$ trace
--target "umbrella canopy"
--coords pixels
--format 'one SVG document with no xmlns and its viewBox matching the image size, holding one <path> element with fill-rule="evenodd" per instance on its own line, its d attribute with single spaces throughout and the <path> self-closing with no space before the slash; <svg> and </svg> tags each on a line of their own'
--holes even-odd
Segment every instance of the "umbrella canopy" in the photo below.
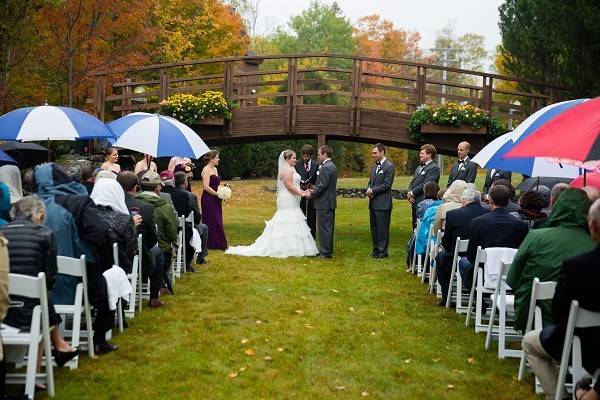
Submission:
<svg viewBox="0 0 600 400">
<path fill-rule="evenodd" d="M 17 164 L 17 161 L 10 156 L 10 155 L 5 152 L 0 150 L 0 164 Z"/>
<path fill-rule="evenodd" d="M 23 169 L 37 165 L 47 161 L 48 150 L 44 147 L 35 143 L 25 143 L 13 141 L 0 144 L 0 150 L 5 152 L 14 159 L 16 163 Z"/>
<path fill-rule="evenodd" d="M 571 181 L 570 186 L 576 188 L 581 188 L 585 186 L 591 186 L 596 188 L 600 190 L 600 173 L 590 173 L 585 176 L 581 176 Z M 585 179 L 585 184 L 583 183 Z"/>
<path fill-rule="evenodd" d="M 117 138 L 114 142 L 114 146 L 133 150 L 157 157 L 178 156 L 196 159 L 211 151 L 195 131 L 179 121 L 173 118 L 156 114 L 138 112 L 127 115 L 108 124 L 109 128 Z"/>
<path fill-rule="evenodd" d="M 525 156 L 518 158 L 505 158 L 505 155 L 517 144 L 529 137 L 535 130 L 546 122 L 584 101 L 584 99 L 579 99 L 553 104 L 537 111 L 522 122 L 517 128 L 510 132 L 495 139 L 476 154 L 472 161 L 484 168 L 492 168 L 514 172 L 518 172 L 532 177 L 545 176 L 573 178 L 579 175 L 579 169 L 569 165 L 564 165 L 548 160 L 543 157 Z"/>
<path fill-rule="evenodd" d="M 104 123 L 95 117 L 85 112 L 73 108 L 52 106 L 27 107 L 15 110 L 0 116 L 0 140 L 40 141 L 51 140 L 67 140 L 101 138 L 114 138 L 113 134 L 107 128 Z"/>
<path fill-rule="evenodd" d="M 585 101 L 569 109 L 538 127 L 532 134 L 507 153 L 505 157 L 515 157 L 536 156 L 552 158 L 562 162 L 582 165 L 586 168 L 594 169 L 600 166 L 600 97 Z"/>
<path fill-rule="evenodd" d="M 522 192 L 524 191 L 533 190 L 540 186 L 545 186 L 551 188 L 558 183 L 568 183 L 572 181 L 572 178 L 549 177 L 537 177 L 535 178 L 527 178 L 522 181 L 515 189 Z"/>
</svg>

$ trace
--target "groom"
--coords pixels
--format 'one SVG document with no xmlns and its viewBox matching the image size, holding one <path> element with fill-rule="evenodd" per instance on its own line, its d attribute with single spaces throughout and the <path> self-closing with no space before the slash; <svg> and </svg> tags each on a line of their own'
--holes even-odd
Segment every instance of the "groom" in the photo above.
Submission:
<svg viewBox="0 0 600 400">
<path fill-rule="evenodd" d="M 370 257 L 377 258 L 388 258 L 389 231 L 392 208 L 392 195 L 391 190 L 395 175 L 395 170 L 393 165 L 386 157 L 386 147 L 380 143 L 376 143 L 372 149 L 372 155 L 375 160 L 376 165 L 372 168 L 366 194 L 369 199 L 370 221 L 370 226 L 373 245 L 373 251 Z"/>
<path fill-rule="evenodd" d="M 310 199 L 314 199 L 314 208 L 316 211 L 316 216 L 319 234 L 319 252 L 318 257 L 325 258 L 332 258 L 333 254 L 333 240 L 335 219 L 336 199 L 337 170 L 335 164 L 331 161 L 332 151 L 329 146 L 325 145 L 318 148 L 317 158 L 320 164 L 314 189 L 311 192 Z"/>
</svg>

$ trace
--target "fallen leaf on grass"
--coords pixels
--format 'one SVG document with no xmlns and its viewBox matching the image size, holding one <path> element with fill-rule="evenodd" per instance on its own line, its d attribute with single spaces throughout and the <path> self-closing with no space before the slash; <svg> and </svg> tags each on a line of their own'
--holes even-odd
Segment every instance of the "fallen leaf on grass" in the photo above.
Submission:
<svg viewBox="0 0 600 400">
<path fill-rule="evenodd" d="M 238 375 L 238 373 L 237 372 L 232 372 L 228 374 L 228 377 L 234 379 L 232 378 L 236 378 Z"/>
<path fill-rule="evenodd" d="M 241 344 L 246 344 L 250 341 L 248 339 L 244 338 L 241 340 Z"/>
<path fill-rule="evenodd" d="M 297 314 L 302 314 L 305 312 L 302 310 L 295 310 L 294 312 Z"/>
<path fill-rule="evenodd" d="M 269 342 L 269 339 L 264 339 L 265 342 Z"/>
<path fill-rule="evenodd" d="M 434 358 L 431 360 L 435 363 L 439 362 L 440 360 L 440 358 Z"/>
<path fill-rule="evenodd" d="M 353 307 L 349 307 L 349 311 L 354 311 L 354 308 Z"/>
<path fill-rule="evenodd" d="M 339 391 L 344 390 L 347 388 L 344 386 L 335 386 L 336 391 L 337 390 L 341 390 Z"/>
<path fill-rule="evenodd" d="M 249 356 L 255 356 L 256 354 L 255 350 L 251 348 L 249 348 L 245 350 L 244 353 Z"/>
<path fill-rule="evenodd" d="M 467 358 L 468 363 L 471 364 L 476 364 L 476 362 L 475 357 L 469 357 L 471 358 Z"/>
<path fill-rule="evenodd" d="M 454 387 L 454 385 L 452 384 L 448 384 L 447 387 L 449 389 L 453 389 Z"/>
<path fill-rule="evenodd" d="M 312 329 L 313 328 L 312 325 L 307 323 L 308 324 L 304 324 L 304 328 L 305 327 L 309 329 Z"/>
<path fill-rule="evenodd" d="M 271 356 L 266 356 L 262 358 L 266 361 L 271 361 L 273 360 Z"/>
<path fill-rule="evenodd" d="M 284 348 L 282 347 L 280 347 L 276 350 L 279 352 L 283 352 L 284 350 Z"/>
<path fill-rule="evenodd" d="M 371 335 L 375 336 L 377 334 L 375 333 L 377 332 L 373 331 L 372 330 Z"/>
<path fill-rule="evenodd" d="M 246 367 L 240 367 L 239 371 L 242 372 L 246 370 Z"/>
<path fill-rule="evenodd" d="M 412 360 L 409 358 L 407 359 L 406 360 L 405 358 L 404 363 L 407 364 L 411 363 Z"/>
<path fill-rule="evenodd" d="M 361 396 L 365 397 L 369 396 L 369 393 L 367 391 L 363 391 L 361 394 Z"/>
<path fill-rule="evenodd" d="M 267 292 L 271 292 L 275 290 L 271 288 L 266 290 Z"/>
<path fill-rule="evenodd" d="M 301 299 L 306 299 L 306 297 L 305 296 L 301 296 Z"/>
<path fill-rule="evenodd" d="M 339 291 L 335 289 L 330 289 L 333 291 L 331 292 L 338 293 L 339 293 Z"/>
<path fill-rule="evenodd" d="M 254 322 L 258 325 L 259 325 L 263 322 L 261 320 L 257 320 Z"/>
</svg>

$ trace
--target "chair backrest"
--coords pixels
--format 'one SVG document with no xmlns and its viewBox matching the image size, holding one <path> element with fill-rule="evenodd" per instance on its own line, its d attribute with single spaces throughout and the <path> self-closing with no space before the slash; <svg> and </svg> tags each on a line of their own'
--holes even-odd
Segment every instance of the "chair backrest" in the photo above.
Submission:
<svg viewBox="0 0 600 400">
<path fill-rule="evenodd" d="M 9 294 L 34 299 L 41 299 L 47 294 L 46 289 L 45 273 L 40 272 L 37 277 L 34 277 L 26 275 L 11 273 L 9 275 Z"/>
<path fill-rule="evenodd" d="M 476 254 L 476 256 L 474 264 L 474 269 L 477 270 L 477 269 L 481 263 L 485 263 L 487 260 L 485 249 L 482 249 L 481 246 L 478 246 Z"/>
<path fill-rule="evenodd" d="M 79 258 L 74 258 L 63 256 L 57 256 L 57 261 L 58 273 L 71 276 L 78 277 L 82 277 L 86 274 L 86 270 L 85 255 L 83 255 Z"/>
</svg>

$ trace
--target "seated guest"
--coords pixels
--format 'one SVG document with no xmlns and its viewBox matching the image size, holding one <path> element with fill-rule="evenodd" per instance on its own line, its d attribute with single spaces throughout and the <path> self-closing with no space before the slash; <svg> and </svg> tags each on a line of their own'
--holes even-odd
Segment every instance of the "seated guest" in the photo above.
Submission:
<svg viewBox="0 0 600 400">
<path fill-rule="evenodd" d="M 7 185 L 10 191 L 10 203 L 13 204 L 23 198 L 23 191 L 22 184 L 21 173 L 18 167 L 14 165 L 4 165 L 0 167 L 0 182 L 1 182 Z"/>
<path fill-rule="evenodd" d="M 543 203 L 543 210 L 549 207 L 551 192 L 550 188 L 544 185 L 538 185 L 540 186 L 536 186 L 534 190 L 541 196 Z"/>
<path fill-rule="evenodd" d="M 526 224 L 519 219 L 511 215 L 506 208 L 509 202 L 511 191 L 504 185 L 493 185 L 488 194 L 491 208 L 491 212 L 473 219 L 470 229 L 469 243 L 466 260 L 461 260 L 459 267 L 464 286 L 471 287 L 475 260 L 478 246 L 484 249 L 490 247 L 497 247 L 518 248 L 528 232 L 528 228 Z"/>
<path fill-rule="evenodd" d="M 191 192 L 188 192 L 185 188 L 188 182 L 188 178 L 185 172 L 180 171 L 175 173 L 174 180 L 175 186 L 165 185 L 162 190 L 171 195 L 175 208 L 178 214 L 188 217 L 193 210 L 194 214 L 194 226 L 197 230 L 202 242 L 202 250 L 198 256 L 198 263 L 205 263 L 205 258 L 208 253 L 207 245 L 208 237 L 208 227 L 201 223 L 201 213 L 198 206 L 198 201 L 196 195 Z M 186 228 L 186 242 L 187 248 L 186 253 L 187 259 L 187 266 L 193 258 L 194 249 L 189 244 L 192 233 L 192 223 L 188 223 L 189 229 Z M 163 171 L 162 175 L 166 173 L 170 173 L 170 171 Z M 194 272 L 192 267 L 192 272 Z"/>
<path fill-rule="evenodd" d="M 446 190 L 442 188 L 438 193 L 438 200 L 430 205 L 425 212 L 421 222 L 420 228 L 417 232 L 416 236 L 415 241 L 416 250 L 417 254 L 424 254 L 426 250 L 427 244 L 427 239 L 429 231 L 431 224 L 434 224 L 437 211 L 438 207 L 444 203 L 442 199 Z"/>
<path fill-rule="evenodd" d="M 570 257 L 592 250 L 594 242 L 586 231 L 589 202 L 585 193 L 579 189 L 567 189 L 560 196 L 554 206 L 549 218 L 546 227 L 530 231 L 517 252 L 507 277 L 507 283 L 515 291 L 515 310 L 514 327 L 518 330 L 524 330 L 526 326 L 533 279 L 537 277 L 542 281 L 557 281 L 562 261 Z M 540 303 L 545 324 L 551 322 L 549 304 Z"/>
<path fill-rule="evenodd" d="M 529 229 L 536 228 L 546 221 L 547 215 L 542 210 L 544 205 L 544 201 L 541 195 L 536 191 L 530 190 L 521 194 L 518 201 L 518 204 L 520 208 L 517 212 L 512 212 L 511 214 L 521 219 L 528 225 Z"/>
<path fill-rule="evenodd" d="M 12 212 L 14 216 L 13 221 L 0 227 L 0 231 L 8 241 L 8 249 L 10 260 L 10 272 L 35 277 L 41 272 L 45 272 L 47 289 L 50 293 L 57 276 L 57 250 L 55 238 L 52 230 L 43 224 L 46 215 L 44 205 L 38 196 L 33 195 L 25 197 L 14 204 Z M 53 303 L 48 301 L 49 322 L 51 329 L 51 340 L 56 350 L 55 359 L 58 366 L 62 366 L 77 355 L 77 349 L 71 347 L 63 338 L 58 327 L 61 321 L 60 317 L 56 314 Z M 24 331 L 29 331 L 34 307 L 40 304 L 38 300 L 13 295 L 11 300 L 20 302 L 23 306 L 10 308 L 3 323 Z M 38 370 L 41 365 L 41 353 L 38 362 Z"/>
<path fill-rule="evenodd" d="M 436 215 L 434 225 L 434 232 L 436 235 L 438 231 L 443 228 L 443 221 L 445 221 L 447 211 L 453 210 L 461 207 L 462 205 L 461 197 L 464 190 L 467 189 L 467 183 L 462 180 L 454 180 L 447 190 L 443 196 L 444 204 L 439 205 Z"/>
<path fill-rule="evenodd" d="M 94 306 L 96 314 L 94 329 L 94 343 L 96 353 L 103 354 L 117 349 L 116 345 L 109 344 L 106 340 L 106 334 L 114 325 L 114 311 L 109 310 L 105 280 L 102 273 L 112 267 L 112 243 L 110 239 L 110 228 L 99 215 L 97 207 L 89 197 L 84 186 L 71 180 L 61 166 L 55 163 L 48 163 L 36 167 L 33 172 L 32 186 L 46 207 L 46 224 L 60 240 L 57 241 L 58 255 L 77 258 L 85 253 L 88 278 L 88 291 L 90 303 Z M 73 277 L 59 275 L 51 293 L 53 304 L 73 304 L 78 280 Z"/>
<path fill-rule="evenodd" d="M 112 179 L 103 178 L 96 181 L 91 197 L 98 209 L 98 213 L 111 229 L 114 234 L 112 238 L 118 245 L 119 266 L 128 274 L 132 272 L 132 268 L 133 258 L 137 251 L 137 241 L 135 229 L 141 222 L 141 215 L 136 215 L 133 220 L 125 203 L 125 195 L 121 186 L 116 180 Z"/>
<path fill-rule="evenodd" d="M 159 298 L 159 293 L 162 283 L 164 266 L 163 265 L 163 253 L 157 245 L 157 238 L 156 225 L 154 219 L 154 207 L 147 203 L 139 200 L 135 198 L 140 186 L 138 178 L 135 174 L 129 171 L 125 171 L 118 175 L 117 180 L 125 192 L 125 203 L 131 213 L 138 213 L 142 216 L 141 224 L 137 226 L 137 233 L 142 235 L 142 277 L 143 281 L 150 280 L 150 298 L 151 302 L 156 303 Z"/>
<path fill-rule="evenodd" d="M 509 202 L 505 208 L 509 213 L 518 211 L 519 207 L 513 200 L 515 199 L 516 193 L 514 188 L 511 183 L 507 180 L 503 179 L 497 179 L 492 185 L 492 187 L 498 185 L 500 185 L 506 187 L 510 192 Z"/>
<path fill-rule="evenodd" d="M 184 172 L 185 173 L 187 178 L 186 183 L 184 189 L 190 192 L 192 191 L 191 186 L 191 181 L 193 177 L 193 168 L 195 167 L 193 163 L 189 162 L 190 163 L 176 165 L 174 169 L 174 173 L 180 172 Z"/>
<path fill-rule="evenodd" d="M 569 188 L 568 184 L 564 183 L 557 183 L 552 187 L 550 197 L 549 208 L 551 209 L 554 205 L 562 192 Z M 549 214 L 549 212 L 546 213 Z"/>
<path fill-rule="evenodd" d="M 471 223 L 473 219 L 489 212 L 481 206 L 481 193 L 471 188 L 464 190 L 461 197 L 462 207 L 457 209 L 448 211 L 446 215 L 446 221 L 444 234 L 442 238 L 442 244 L 443 250 L 436 256 L 436 264 L 438 280 L 442 289 L 442 301 L 438 304 L 445 306 L 449 287 L 449 283 L 452 266 L 452 260 L 457 238 L 459 237 L 463 240 L 469 239 Z M 464 256 L 464 253 L 459 256 Z"/>
<path fill-rule="evenodd" d="M 440 189 L 438 184 L 435 182 L 426 182 L 423 188 L 424 194 L 424 198 L 417 206 L 417 211 L 416 211 L 418 219 L 422 219 L 427 208 L 439 199 L 437 196 Z"/>
<path fill-rule="evenodd" d="M 95 167 L 90 164 L 82 168 L 81 173 L 81 184 L 84 185 L 89 195 L 90 195 L 93 189 L 97 172 Z"/>
<path fill-rule="evenodd" d="M 162 258 L 164 269 L 163 276 L 168 275 L 164 273 L 169 266 L 171 261 L 172 245 L 176 245 L 178 236 L 177 232 L 178 226 L 173 207 L 164 199 L 159 196 L 162 186 L 160 175 L 153 171 L 148 171 L 142 176 L 141 183 L 142 192 L 138 194 L 136 198 L 140 201 L 147 203 L 154 207 L 154 219 L 157 226 L 158 235 L 158 245 L 162 254 Z M 148 304 L 150 308 L 157 308 L 163 305 L 162 301 L 157 298 L 151 298 Z"/>
<path fill-rule="evenodd" d="M 532 370 L 539 380 L 547 399 L 554 399 L 558 374 L 556 363 L 561 357 L 568 320 L 570 307 L 572 300 L 577 300 L 580 307 L 594 311 L 600 311 L 600 297 L 597 292 L 600 287 L 600 226 L 600 200 L 597 200 L 589 210 L 588 221 L 588 226 L 595 244 L 590 251 L 564 260 L 557 277 L 557 285 L 551 308 L 551 314 L 554 324 L 547 325 L 541 330 L 532 330 L 524 336 L 522 346 L 527 360 Z M 600 365 L 600 329 L 596 328 L 576 329 L 575 334 L 580 338 L 583 358 L 582 362 L 585 369 L 593 373 Z M 587 391 L 577 390 L 577 399 L 600 399 L 600 380 L 597 380 L 595 388 Z M 563 388 L 559 388 L 562 392 L 562 398 L 570 398 Z M 557 209 L 562 198 L 568 191 L 561 195 L 557 204 Z"/>
<path fill-rule="evenodd" d="M 2 323 L 10 304 L 8 285 L 9 261 L 7 247 L 7 242 L 3 235 L 0 232 L 0 324 Z M 3 355 L 3 347 L 0 335 L 0 393 L 6 393 L 5 381 L 6 371 L 6 364 Z"/>
<path fill-rule="evenodd" d="M 584 186 L 582 189 L 587 195 L 591 205 L 592 204 L 597 200 L 600 198 L 600 192 L 597 188 L 590 186 Z"/>
<path fill-rule="evenodd" d="M 10 219 L 9 212 L 11 208 L 9 187 L 4 183 L 0 181 L 0 225 L 7 223 Z"/>
</svg>

